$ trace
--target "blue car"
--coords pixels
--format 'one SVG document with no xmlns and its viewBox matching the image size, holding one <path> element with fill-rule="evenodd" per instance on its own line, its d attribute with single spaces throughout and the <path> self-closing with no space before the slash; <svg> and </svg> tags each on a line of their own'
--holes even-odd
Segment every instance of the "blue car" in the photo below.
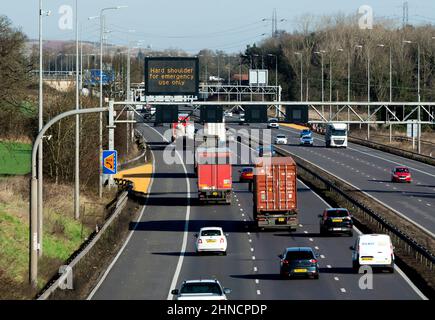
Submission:
<svg viewBox="0 0 435 320">
<path fill-rule="evenodd" d="M 257 156 L 260 157 L 271 157 L 276 156 L 276 152 L 273 147 L 273 145 L 268 145 L 270 146 L 261 146 L 256 148 Z"/>
<path fill-rule="evenodd" d="M 300 137 L 302 137 L 307 136 L 312 137 L 312 131 L 308 129 L 305 129 L 300 132 Z"/>
<path fill-rule="evenodd" d="M 300 139 L 300 145 L 304 145 L 313 146 L 313 143 L 314 141 L 312 136 L 308 136 L 309 135 L 305 136 L 302 136 Z"/>
</svg>

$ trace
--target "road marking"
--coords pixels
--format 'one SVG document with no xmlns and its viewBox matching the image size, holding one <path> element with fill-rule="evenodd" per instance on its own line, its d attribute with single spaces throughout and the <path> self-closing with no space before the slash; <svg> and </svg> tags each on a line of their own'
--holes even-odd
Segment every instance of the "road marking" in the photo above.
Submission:
<svg viewBox="0 0 435 320">
<path fill-rule="evenodd" d="M 332 266 L 331 265 L 327 265 L 327 268 L 332 268 Z"/>
<path fill-rule="evenodd" d="M 238 202 L 238 206 L 241 206 L 240 202 L 239 204 Z"/>
<path fill-rule="evenodd" d="M 253 269 L 255 273 L 256 271 L 257 273 L 258 269 L 255 265 Z"/>
<path fill-rule="evenodd" d="M 250 232 L 247 232 L 247 235 L 250 235 Z"/>
<path fill-rule="evenodd" d="M 250 248 L 251 252 L 255 251 L 254 250 L 254 248 Z"/>
<path fill-rule="evenodd" d="M 321 258 L 324 259 L 325 259 L 325 256 L 324 255 L 320 255 Z"/>
<path fill-rule="evenodd" d="M 252 239 L 248 239 L 248 240 L 251 244 L 252 240 Z"/>
<path fill-rule="evenodd" d="M 308 231 L 304 231 L 305 234 L 308 234 Z"/>
<path fill-rule="evenodd" d="M 245 222 L 248 220 L 244 219 L 242 220 Z"/>
<path fill-rule="evenodd" d="M 257 295 L 261 295 L 261 291 L 259 290 L 255 291 L 257 292 Z"/>
<path fill-rule="evenodd" d="M 299 227 L 303 227 L 303 225 L 301 224 L 299 224 Z"/>
<path fill-rule="evenodd" d="M 255 283 L 258 284 L 259 284 L 259 280 L 257 279 L 255 279 Z"/>
<path fill-rule="evenodd" d="M 342 293 L 346 293 L 346 289 L 345 288 L 341 288 L 340 290 Z"/>
<path fill-rule="evenodd" d="M 243 211 L 242 207 L 241 209 L 240 207 L 240 211 Z"/>
<path fill-rule="evenodd" d="M 309 241 L 313 242 L 314 241 L 313 238 L 309 238 Z"/>
<path fill-rule="evenodd" d="M 244 217 L 246 215 L 242 213 L 241 216 Z"/>
<path fill-rule="evenodd" d="M 339 281 L 339 278 L 338 277 L 334 277 L 334 280 Z"/>
<path fill-rule="evenodd" d="M 252 256 L 252 260 L 256 260 L 256 257 L 254 256 Z"/>
<path fill-rule="evenodd" d="M 314 247 L 316 248 L 314 249 L 319 250 L 319 247 L 317 246 Z"/>
<path fill-rule="evenodd" d="M 191 206 L 190 205 L 190 182 L 187 173 L 187 169 L 184 163 L 183 159 L 180 155 L 178 151 L 175 151 L 179 158 L 184 171 L 186 175 L 187 190 L 188 198 L 188 205 L 186 208 L 185 223 L 184 228 L 184 232 L 181 250 L 175 272 L 170 286 L 168 295 L 166 300 L 172 300 L 173 296 L 171 292 L 173 288 L 175 288 L 177 284 L 178 278 L 180 274 L 186 250 L 187 244 L 188 229 L 189 225 L 190 213 Z M 151 127 L 149 127 L 157 133 L 165 140 L 169 142 L 166 138 L 155 129 Z"/>
<path fill-rule="evenodd" d="M 142 217 L 147 206 L 148 197 L 147 195 L 145 204 L 143 207 L 135 225 L 131 231 L 130 232 L 125 242 L 111 263 L 106 270 L 101 278 L 97 284 L 86 299 L 90 301 L 105 280 L 107 276 L 123 252 L 125 248 L 128 244 L 131 238 L 137 227 L 142 219 Z M 148 186 L 148 190 L 147 194 L 148 194 L 152 187 L 154 180 L 153 176 L 152 174 L 151 179 L 151 180 Z M 152 167 L 153 165 L 153 173 L 155 169 L 155 159 L 152 149 L 151 151 L 153 162 Z"/>
</svg>

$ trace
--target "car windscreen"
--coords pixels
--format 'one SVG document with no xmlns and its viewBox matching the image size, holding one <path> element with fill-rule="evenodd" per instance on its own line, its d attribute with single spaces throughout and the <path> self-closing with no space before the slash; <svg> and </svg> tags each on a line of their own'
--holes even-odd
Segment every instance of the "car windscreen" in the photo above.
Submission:
<svg viewBox="0 0 435 320">
<path fill-rule="evenodd" d="M 284 135 L 278 135 L 275 137 L 280 138 L 286 138 L 286 136 Z"/>
<path fill-rule="evenodd" d="M 299 260 L 309 260 L 314 258 L 313 253 L 310 251 L 289 251 L 286 256 L 286 260 L 290 261 Z"/>
<path fill-rule="evenodd" d="M 312 140 L 312 137 L 308 136 L 303 136 L 302 139 L 305 140 Z"/>
<path fill-rule="evenodd" d="M 346 130 L 340 130 L 332 129 L 331 131 L 331 135 L 336 136 L 346 136 Z"/>
<path fill-rule="evenodd" d="M 182 287 L 180 291 L 180 294 L 199 294 L 203 293 L 222 295 L 222 292 L 219 285 L 216 283 L 185 283 Z"/>
<path fill-rule="evenodd" d="M 212 229 L 214 230 L 204 230 L 201 232 L 201 236 L 219 236 L 221 235 L 221 231 L 217 229 Z"/>
<path fill-rule="evenodd" d="M 245 173 L 252 173 L 253 172 L 253 168 L 244 168 L 243 171 Z"/>
<path fill-rule="evenodd" d="M 275 118 L 271 118 L 270 120 L 269 118 L 269 122 L 275 122 L 279 121 Z"/>
<path fill-rule="evenodd" d="M 326 214 L 328 218 L 329 217 L 346 217 L 350 214 L 345 210 L 328 210 Z"/>
<path fill-rule="evenodd" d="M 409 173 L 409 169 L 407 168 L 397 168 L 396 167 L 395 172 L 404 173 Z"/>
</svg>

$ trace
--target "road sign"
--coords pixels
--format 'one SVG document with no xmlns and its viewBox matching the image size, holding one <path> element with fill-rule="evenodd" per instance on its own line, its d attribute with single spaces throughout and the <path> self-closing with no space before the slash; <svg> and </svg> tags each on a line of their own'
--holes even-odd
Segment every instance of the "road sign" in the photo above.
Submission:
<svg viewBox="0 0 435 320">
<path fill-rule="evenodd" d="M 172 95 L 179 96 L 198 96 L 199 88 L 199 62 L 198 58 L 186 57 L 146 57 L 145 62 L 145 94 L 148 96 L 168 96 Z"/>
<path fill-rule="evenodd" d="M 104 150 L 102 156 L 102 158 L 103 174 L 107 174 L 112 175 L 117 173 L 117 151 L 115 150 Z"/>
</svg>

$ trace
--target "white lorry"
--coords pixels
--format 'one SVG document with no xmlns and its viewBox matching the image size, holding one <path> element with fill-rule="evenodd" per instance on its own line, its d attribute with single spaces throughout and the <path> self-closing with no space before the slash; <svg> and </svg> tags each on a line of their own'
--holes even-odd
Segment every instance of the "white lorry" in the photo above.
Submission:
<svg viewBox="0 0 435 320">
<path fill-rule="evenodd" d="M 218 141 L 221 143 L 226 142 L 227 138 L 226 139 L 227 134 L 226 131 L 225 122 L 224 121 L 221 123 L 205 123 L 204 126 L 204 135 L 207 136 L 214 136 L 218 137 Z"/>
<path fill-rule="evenodd" d="M 347 131 L 347 124 L 343 123 L 328 123 L 326 126 L 325 139 L 325 143 L 326 147 L 342 147 L 346 148 L 348 144 Z"/>
</svg>

